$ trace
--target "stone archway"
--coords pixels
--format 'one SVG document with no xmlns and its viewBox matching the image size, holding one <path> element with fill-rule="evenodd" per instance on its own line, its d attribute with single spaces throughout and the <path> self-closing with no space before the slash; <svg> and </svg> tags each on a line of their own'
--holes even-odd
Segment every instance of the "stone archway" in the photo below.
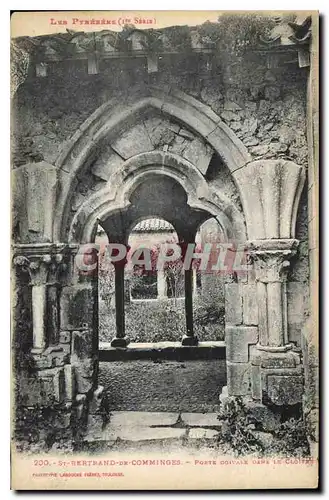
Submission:
<svg viewBox="0 0 329 500">
<path fill-rule="evenodd" d="M 286 272 L 289 259 L 294 253 L 298 244 L 294 237 L 297 208 L 305 176 L 303 168 L 290 161 L 272 160 L 252 161 L 243 144 L 210 108 L 181 92 L 150 89 L 148 95 L 135 99 L 124 108 L 113 108 L 110 102 L 100 107 L 79 129 L 63 149 L 54 166 L 45 163 L 26 165 L 16 170 L 18 193 L 16 204 L 20 213 L 27 207 L 28 218 L 21 226 L 21 241 L 15 247 L 15 264 L 27 266 L 31 270 L 33 295 L 38 303 L 33 323 L 35 343 L 32 352 L 40 380 L 50 380 L 59 401 L 73 404 L 76 419 L 95 414 L 101 399 L 101 391 L 97 387 L 97 279 L 93 276 L 77 276 L 74 269 L 74 260 L 79 244 L 91 242 L 98 222 L 107 219 L 110 214 L 128 208 L 130 192 L 149 175 L 165 175 L 177 181 L 187 193 L 189 206 L 196 210 L 203 210 L 216 217 L 226 233 L 227 238 L 248 244 L 256 277 L 253 282 L 230 284 L 226 291 L 227 312 L 226 325 L 228 382 L 228 395 L 245 396 L 260 404 L 269 400 L 271 404 L 286 405 L 301 402 L 303 383 L 300 355 L 294 352 L 287 339 Z M 201 161 L 192 161 L 174 152 L 155 149 L 149 136 L 153 150 L 143 150 L 131 155 L 115 142 L 123 129 L 136 125 L 140 117 L 148 114 L 150 110 L 165 118 L 171 117 L 184 126 L 193 137 L 220 157 L 230 171 L 242 203 L 243 211 L 223 192 L 215 191 L 206 178 L 206 169 Z M 103 154 L 106 140 L 116 153 L 108 159 L 109 171 L 98 192 L 93 184 L 83 196 L 75 200 L 74 211 L 72 204 L 80 178 L 85 174 L 99 155 Z M 57 326 L 56 345 L 49 345 L 44 313 L 50 305 L 59 312 L 60 320 Z M 40 189 L 47 207 L 41 221 L 36 215 L 33 193 Z M 21 180 L 28 175 L 28 184 Z M 59 387 L 65 387 L 60 395 Z"/>
<path fill-rule="evenodd" d="M 123 109 L 122 104 L 116 108 L 109 102 L 102 106 L 91 115 L 74 135 L 65 147 L 55 163 L 59 173 L 62 189 L 56 207 L 54 222 L 54 241 L 62 241 L 65 236 L 68 206 L 71 197 L 78 180 L 79 175 L 88 168 L 98 146 L 105 139 L 110 142 L 115 139 L 123 127 L 132 126 L 137 123 L 139 118 L 149 111 L 155 110 L 162 117 L 169 116 L 188 127 L 195 135 L 203 138 L 222 159 L 232 173 L 252 160 L 246 148 L 229 127 L 223 123 L 217 115 L 207 106 L 180 91 L 170 90 L 168 92 L 158 88 L 149 88 L 149 95 L 136 98 Z"/>
<path fill-rule="evenodd" d="M 228 241 L 246 242 L 246 233 L 243 215 L 229 198 L 223 194 L 215 192 L 207 183 L 204 177 L 192 163 L 176 155 L 159 151 L 154 151 L 136 155 L 125 162 L 121 168 L 113 172 L 105 188 L 95 193 L 82 204 L 73 218 L 68 235 L 69 242 L 87 243 L 92 241 L 96 223 L 104 221 L 110 214 L 124 209 L 129 206 L 129 196 L 137 186 L 151 175 L 160 175 L 167 176 L 177 181 L 187 194 L 187 204 L 192 208 L 206 211 L 212 216 L 216 217 L 224 232 Z"/>
<path fill-rule="evenodd" d="M 233 202 L 223 194 L 214 192 L 200 172 L 189 162 L 173 154 L 156 151 L 141 154 L 131 158 L 124 163 L 122 168 L 114 171 L 105 188 L 94 194 L 79 208 L 72 221 L 69 234 L 69 242 L 87 244 L 93 241 L 97 225 L 109 226 L 109 220 L 120 213 L 120 219 L 124 218 L 130 207 L 130 195 L 143 183 L 147 183 L 150 178 L 155 177 L 171 179 L 179 185 L 187 197 L 187 206 L 193 219 L 193 212 L 202 214 L 188 225 L 185 219 L 184 227 L 180 224 L 179 234 L 181 242 L 194 242 L 196 226 L 207 217 L 214 216 L 218 221 L 227 242 L 242 243 L 246 241 L 245 227 L 243 217 Z M 126 347 L 123 322 L 124 310 L 123 288 L 124 270 L 119 264 L 115 268 L 117 315 L 117 337 L 113 339 L 112 345 L 118 347 Z M 185 271 L 186 289 L 185 297 L 189 311 L 187 315 L 187 320 L 189 335 L 183 341 L 194 345 L 197 340 L 193 335 L 192 312 L 192 292 L 191 271 Z M 125 243 L 122 233 L 125 228 L 121 228 L 114 242 Z M 170 200 L 173 205 L 175 200 Z"/>
</svg>

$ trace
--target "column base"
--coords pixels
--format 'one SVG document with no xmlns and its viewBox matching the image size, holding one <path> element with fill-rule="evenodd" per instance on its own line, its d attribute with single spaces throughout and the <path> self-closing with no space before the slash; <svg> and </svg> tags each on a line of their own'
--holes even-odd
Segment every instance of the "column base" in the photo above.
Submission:
<svg viewBox="0 0 329 500">
<path fill-rule="evenodd" d="M 197 346 L 198 344 L 198 338 L 195 336 L 192 337 L 185 335 L 182 338 L 182 345 L 185 346 Z"/>
<path fill-rule="evenodd" d="M 286 352 L 292 349 L 294 345 L 290 344 L 286 344 L 282 346 L 265 346 L 258 344 L 256 346 L 259 351 L 263 351 L 271 353 L 279 353 Z"/>
<path fill-rule="evenodd" d="M 301 405 L 304 388 L 303 366 L 302 366 L 300 353 L 295 352 L 291 349 L 286 351 L 272 351 L 261 349 L 257 347 L 251 355 L 251 395 L 253 400 L 264 403 L 268 406 L 280 406 L 278 407 Z"/>
<path fill-rule="evenodd" d="M 38 359 L 42 358 L 42 356 L 44 352 L 44 348 L 32 348 L 30 351 L 30 353 L 33 359 Z"/>
<path fill-rule="evenodd" d="M 126 337 L 122 338 L 116 338 L 116 337 L 112 339 L 111 344 L 112 347 L 121 348 L 126 348 L 130 342 Z"/>
</svg>

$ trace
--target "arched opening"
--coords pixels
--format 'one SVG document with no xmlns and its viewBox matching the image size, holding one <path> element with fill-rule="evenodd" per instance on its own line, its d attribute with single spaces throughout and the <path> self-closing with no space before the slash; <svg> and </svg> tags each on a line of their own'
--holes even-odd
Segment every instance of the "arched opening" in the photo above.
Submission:
<svg viewBox="0 0 329 500">
<path fill-rule="evenodd" d="M 193 327 L 193 298 L 197 290 L 197 280 L 200 287 L 201 279 L 197 274 L 192 257 L 186 268 L 185 255 L 187 246 L 192 245 L 192 254 L 195 249 L 196 233 L 199 226 L 211 216 L 204 210 L 192 208 L 188 205 L 186 192 L 176 180 L 166 175 L 148 175 L 131 191 L 127 207 L 107 217 L 102 223 L 103 229 L 99 229 L 96 241 L 102 249 L 107 242 L 124 245 L 127 253 L 122 267 L 107 261 L 105 253 L 101 250 L 102 259 L 99 266 L 100 342 L 111 342 L 113 347 L 125 347 L 130 342 L 183 341 L 183 345 L 197 345 L 197 339 Z M 171 259 L 170 252 L 174 254 Z"/>
<path fill-rule="evenodd" d="M 157 217 L 144 217 L 128 229 L 127 250 L 127 262 L 124 273 L 124 284 L 125 334 L 130 343 L 180 342 L 185 333 L 187 320 L 186 316 L 190 312 L 185 310 L 185 283 L 183 259 L 179 258 L 165 263 L 163 269 L 158 269 L 158 261 L 162 246 L 174 244 L 179 245 L 179 237 L 173 225 L 163 218 Z M 212 217 L 200 224 L 195 235 L 195 249 L 197 253 L 205 251 L 207 245 L 211 245 L 209 262 L 204 269 L 200 264 L 200 260 L 194 259 L 191 266 L 192 276 L 193 330 L 199 341 L 223 341 L 225 336 L 225 308 L 224 299 L 225 275 L 222 270 L 216 271 L 211 270 L 218 260 L 217 245 L 223 242 L 223 232 L 216 218 Z M 106 257 L 105 247 L 109 241 L 104 229 L 99 225 L 95 242 L 100 246 L 99 277 L 99 340 L 101 344 L 111 343 L 116 331 L 115 273 L 114 265 Z"/>
</svg>

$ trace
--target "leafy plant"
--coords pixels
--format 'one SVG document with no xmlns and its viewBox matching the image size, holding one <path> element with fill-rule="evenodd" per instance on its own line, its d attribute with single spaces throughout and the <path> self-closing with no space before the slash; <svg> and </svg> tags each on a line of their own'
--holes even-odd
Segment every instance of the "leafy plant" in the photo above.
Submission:
<svg viewBox="0 0 329 500">
<path fill-rule="evenodd" d="M 310 452 L 307 437 L 307 431 L 305 423 L 303 419 L 292 418 L 282 423 L 277 430 L 275 430 L 270 433 L 259 432 L 259 424 L 252 415 L 240 397 L 231 397 L 222 402 L 221 408 L 218 417 L 221 423 L 221 431 L 219 441 L 220 444 L 227 444 L 236 455 L 245 455 L 254 454 L 272 456 L 299 457 L 304 457 L 309 456 Z M 265 442 L 261 437 L 267 436 Z"/>
<path fill-rule="evenodd" d="M 187 52 L 191 51 L 192 47 L 190 27 L 186 26 L 173 26 L 164 30 L 163 31 L 168 39 L 168 41 L 172 49 L 178 51 Z"/>
<path fill-rule="evenodd" d="M 220 442 L 228 444 L 232 449 L 235 455 L 245 455 L 255 453 L 261 454 L 264 450 L 264 446 L 257 438 L 253 432 L 255 428 L 255 422 L 242 400 L 243 399 L 238 397 L 236 398 L 227 398 L 222 404 L 218 418 L 221 422 Z"/>
<path fill-rule="evenodd" d="M 291 418 L 281 424 L 280 428 L 276 431 L 274 433 L 275 440 L 273 446 L 273 451 L 288 457 L 301 457 L 309 456 L 309 444 L 307 438 L 307 430 L 306 425 L 303 419 L 299 419 Z"/>
<path fill-rule="evenodd" d="M 247 49 L 255 47 L 259 42 L 261 37 L 265 38 L 275 25 L 274 19 L 270 17 L 251 13 L 249 14 L 243 14 L 239 15 L 225 14 L 219 17 L 217 23 L 212 23 L 208 22 L 201 25 L 198 29 L 200 40 L 203 44 L 211 45 L 215 48 L 219 58 L 226 55 L 238 57 L 242 55 Z"/>
</svg>

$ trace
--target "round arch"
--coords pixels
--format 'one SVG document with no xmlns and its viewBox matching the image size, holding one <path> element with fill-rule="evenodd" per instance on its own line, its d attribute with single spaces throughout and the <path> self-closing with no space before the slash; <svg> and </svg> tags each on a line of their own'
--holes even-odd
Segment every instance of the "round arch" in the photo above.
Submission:
<svg viewBox="0 0 329 500">
<path fill-rule="evenodd" d="M 149 109 L 155 109 L 161 113 L 175 119 L 206 140 L 223 160 L 232 173 L 239 169 L 252 160 L 247 149 L 230 128 L 222 122 L 217 114 L 208 106 L 180 91 L 170 89 L 169 92 L 157 87 L 148 88 L 148 95 L 136 98 L 124 108 L 120 106 L 115 107 L 112 101 L 107 102 L 95 111 L 84 123 L 67 143 L 56 161 L 56 165 L 61 172 L 61 183 L 62 187 L 56 207 L 54 226 L 54 241 L 66 241 L 67 224 L 70 201 L 76 187 L 78 176 L 84 171 L 89 159 L 101 141 L 106 137 L 110 138 L 115 136 L 122 129 L 123 125 L 133 124 Z"/>
<path fill-rule="evenodd" d="M 193 164 L 177 155 L 166 152 L 155 151 L 147 153 L 142 153 L 131 158 L 124 163 L 123 167 L 112 174 L 105 188 L 92 195 L 79 209 L 73 219 L 69 233 L 69 242 L 86 243 L 92 241 L 97 225 L 112 215 L 129 207 L 130 203 L 129 198 L 131 194 L 141 182 L 145 182 L 150 175 L 162 175 L 170 177 L 180 184 L 187 195 L 187 203 L 190 207 L 208 212 L 210 216 L 216 217 L 227 239 L 233 239 L 238 242 L 246 241 L 246 234 L 244 221 L 242 213 L 228 197 L 214 191 L 208 184 L 203 176 Z"/>
</svg>

